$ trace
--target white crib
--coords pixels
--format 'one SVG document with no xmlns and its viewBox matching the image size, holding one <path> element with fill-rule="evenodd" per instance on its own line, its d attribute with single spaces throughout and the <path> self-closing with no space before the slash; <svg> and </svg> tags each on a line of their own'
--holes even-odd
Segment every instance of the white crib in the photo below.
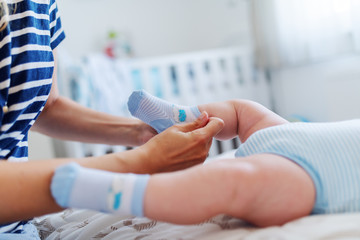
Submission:
<svg viewBox="0 0 360 240">
<path fill-rule="evenodd" d="M 253 65 L 253 54 L 250 47 L 238 47 L 232 48 L 218 49 L 151 58 L 120 60 L 113 60 L 101 55 L 89 55 L 82 64 L 75 64 L 65 57 L 60 57 L 59 66 L 60 89 L 62 93 L 87 106 L 99 111 L 103 111 L 117 115 L 130 116 L 126 107 L 127 98 L 133 90 L 144 89 L 152 94 L 175 103 L 187 105 L 193 105 L 236 98 L 251 99 L 270 107 L 270 100 L 269 87 L 261 71 L 256 70 Z M 70 142 L 61 143 L 57 141 L 55 148 L 65 150 L 66 156 L 79 157 L 90 155 L 98 155 L 115 151 L 123 151 L 125 147 L 94 144 L 85 144 Z M 239 144 L 238 139 L 224 141 L 214 141 L 209 154 L 211 156 L 236 148 Z"/>
</svg>

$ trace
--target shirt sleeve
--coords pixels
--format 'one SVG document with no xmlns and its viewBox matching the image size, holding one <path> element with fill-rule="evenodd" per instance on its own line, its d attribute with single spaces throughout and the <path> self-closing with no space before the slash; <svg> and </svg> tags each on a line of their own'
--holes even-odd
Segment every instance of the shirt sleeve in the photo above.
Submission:
<svg viewBox="0 0 360 240">
<path fill-rule="evenodd" d="M 52 49 L 54 49 L 64 40 L 65 36 L 65 34 L 62 27 L 60 16 L 59 14 L 57 5 L 56 0 L 50 0 L 50 7 L 49 11 L 50 23 L 50 33 L 51 41 L 50 45 Z"/>
</svg>

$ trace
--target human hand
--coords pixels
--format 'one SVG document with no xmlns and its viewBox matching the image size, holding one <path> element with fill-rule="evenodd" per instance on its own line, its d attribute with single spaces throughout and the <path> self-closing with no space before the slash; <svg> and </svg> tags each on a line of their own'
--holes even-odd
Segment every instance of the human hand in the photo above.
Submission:
<svg viewBox="0 0 360 240">
<path fill-rule="evenodd" d="M 151 139 L 144 145 L 136 149 L 144 157 L 142 165 L 146 172 L 152 173 L 157 172 L 164 172 L 184 169 L 203 162 L 207 156 L 212 143 L 212 139 L 224 126 L 224 122 L 218 118 L 209 118 L 207 113 L 203 112 L 199 118 L 193 122 L 184 124 L 174 125 Z"/>
<path fill-rule="evenodd" d="M 149 125 L 141 121 L 141 122 L 139 126 L 139 145 L 142 145 L 147 142 L 153 137 L 158 134 L 157 133 L 156 130 Z"/>
<path fill-rule="evenodd" d="M 124 145 L 130 147 L 135 147 L 140 146 L 147 142 L 148 141 L 157 134 L 156 130 L 149 125 L 138 119 L 132 118 L 134 119 L 131 119 L 128 125 L 124 130 L 124 131 L 119 133 L 122 135 L 126 135 L 127 132 L 129 136 L 122 142 L 120 142 L 120 145 Z M 125 130 L 125 134 L 124 133 Z"/>
</svg>

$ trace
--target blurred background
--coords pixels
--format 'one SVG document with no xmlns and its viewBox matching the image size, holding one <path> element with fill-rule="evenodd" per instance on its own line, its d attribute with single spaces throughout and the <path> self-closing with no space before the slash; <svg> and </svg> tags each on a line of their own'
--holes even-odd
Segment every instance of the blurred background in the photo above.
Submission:
<svg viewBox="0 0 360 240">
<path fill-rule="evenodd" d="M 231 97 L 252 98 L 259 101 L 290 121 L 336 121 L 360 117 L 360 0 L 354 0 L 106 0 L 58 0 L 58 8 L 67 38 L 59 48 L 59 85 L 61 93 L 89 107 L 114 114 L 127 115 L 125 104 L 129 93 L 134 89 L 143 88 L 149 81 L 140 78 L 141 72 L 129 66 L 155 62 L 169 62 L 171 81 L 182 81 L 180 77 L 176 77 L 176 63 L 186 59 L 187 63 L 206 55 L 210 59 L 223 52 L 247 50 L 246 61 L 251 67 L 245 77 L 253 81 L 264 81 L 266 85 L 266 93 L 263 86 L 254 85 L 251 96 L 234 93 Z M 88 155 L 86 151 L 94 145 L 85 146 L 52 140 L 35 133 L 31 133 L 29 143 L 30 159 L 41 159 L 55 157 Z M 174 89 L 165 87 L 160 91 L 154 89 L 154 94 L 168 99 Z M 151 68 L 150 79 L 160 79 L 160 68 Z M 204 64 L 207 74 L 213 69 L 210 60 Z M 194 79 L 194 70 L 190 65 L 186 73 Z M 219 63 L 224 71 L 227 62 L 221 58 Z M 243 62 L 235 68 L 246 72 Z M 151 86 L 165 85 L 152 80 Z M 212 78 L 216 83 L 219 74 Z M 198 104 L 200 100 L 194 100 L 193 104 Z"/>
</svg>

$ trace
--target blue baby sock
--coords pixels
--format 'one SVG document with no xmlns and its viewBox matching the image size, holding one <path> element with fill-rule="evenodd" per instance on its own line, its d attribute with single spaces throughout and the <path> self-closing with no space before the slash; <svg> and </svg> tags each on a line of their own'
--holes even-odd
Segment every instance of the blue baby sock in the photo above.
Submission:
<svg viewBox="0 0 360 240">
<path fill-rule="evenodd" d="M 201 114 L 197 106 L 182 106 L 173 104 L 151 95 L 143 90 L 138 91 L 134 91 L 129 98 L 128 103 L 128 108 L 132 115 L 138 118 L 151 126 L 159 133 L 172 126 L 179 123 L 190 122 L 196 120 Z"/>
<path fill-rule="evenodd" d="M 115 173 L 82 167 L 75 163 L 70 163 L 56 169 L 51 184 L 51 193 L 57 203 L 64 208 L 76 208 L 89 209 L 109 213 L 128 215 L 143 216 L 143 201 L 149 175 L 129 174 L 125 174 Z"/>
</svg>

